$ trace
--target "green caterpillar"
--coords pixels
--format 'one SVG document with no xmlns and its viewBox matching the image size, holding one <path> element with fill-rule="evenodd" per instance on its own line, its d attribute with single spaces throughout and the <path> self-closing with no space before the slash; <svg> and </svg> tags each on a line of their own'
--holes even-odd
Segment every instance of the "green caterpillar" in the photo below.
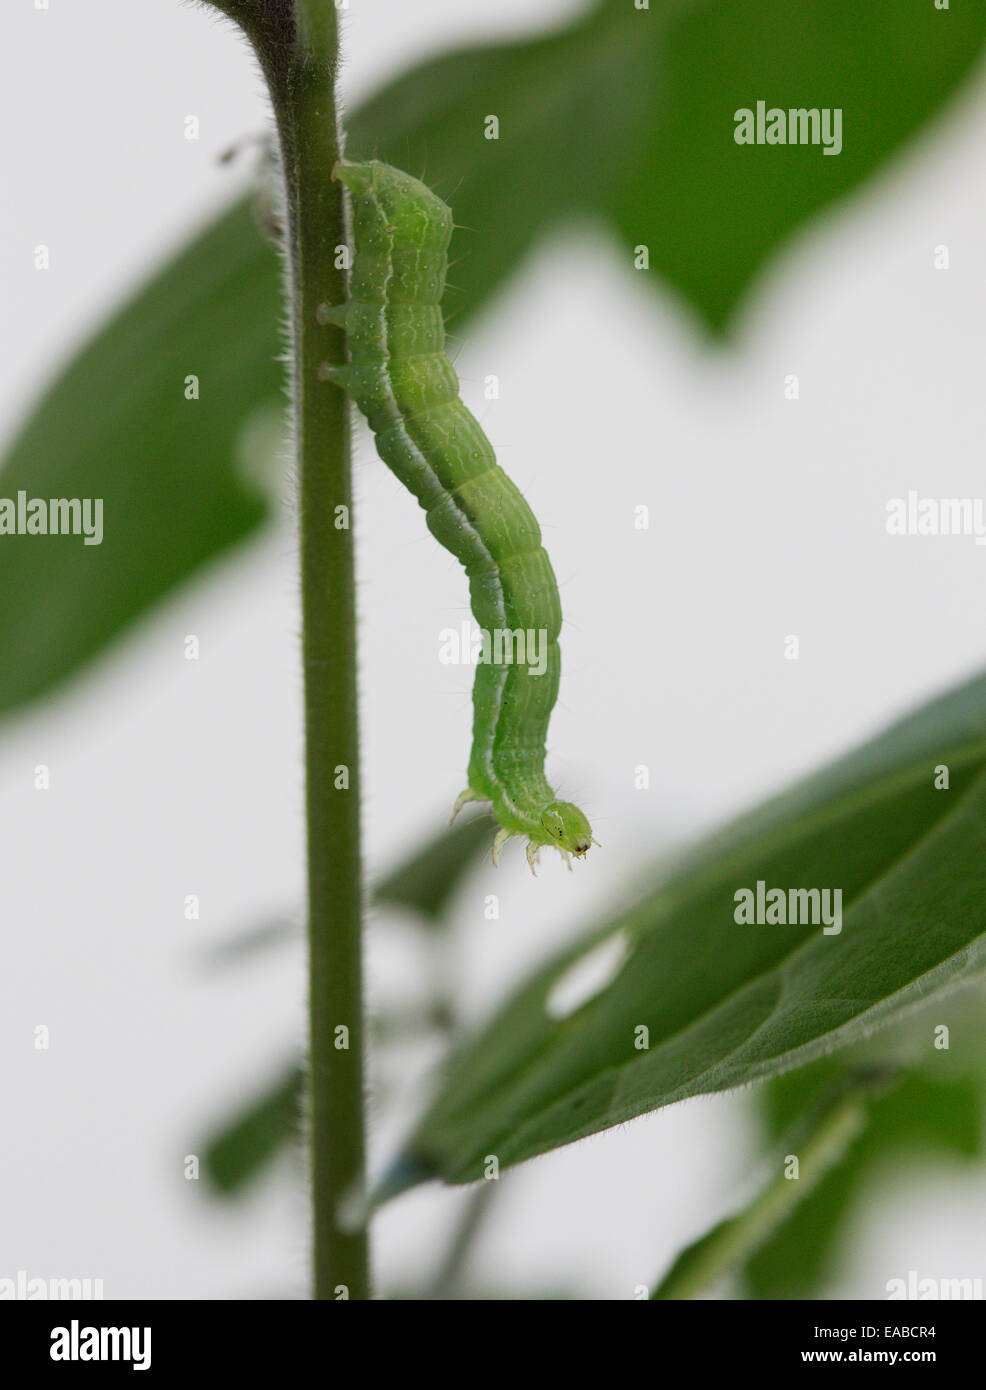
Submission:
<svg viewBox="0 0 986 1390">
<path fill-rule="evenodd" d="M 494 864 L 506 839 L 527 835 L 527 859 L 533 871 L 541 846 L 554 846 L 570 865 L 569 855 L 584 856 L 593 842 L 589 820 L 575 804 L 557 799 L 543 772 L 546 734 L 559 686 L 561 609 L 556 580 L 534 514 L 517 488 L 498 466 L 492 446 L 459 397 L 459 379 L 445 353 L 445 329 L 441 308 L 453 222 L 450 208 L 420 181 L 380 162 L 337 163 L 332 176 L 345 184 L 351 194 L 355 250 L 348 304 L 323 310 L 323 318 L 346 328 L 349 366 L 325 368 L 322 375 L 352 394 L 374 433 L 379 455 L 424 508 L 429 531 L 466 567 L 473 615 L 484 633 L 541 635 L 539 661 L 514 657 L 478 666 L 473 691 L 474 723 L 467 789 L 457 799 L 452 818 L 467 801 L 490 801 L 499 826 L 493 849 Z"/>
</svg>

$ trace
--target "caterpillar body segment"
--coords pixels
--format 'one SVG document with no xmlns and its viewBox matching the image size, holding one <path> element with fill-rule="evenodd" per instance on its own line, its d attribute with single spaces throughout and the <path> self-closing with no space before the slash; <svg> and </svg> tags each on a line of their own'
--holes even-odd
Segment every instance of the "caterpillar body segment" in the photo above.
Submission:
<svg viewBox="0 0 986 1390">
<path fill-rule="evenodd" d="M 567 856 L 583 857 L 593 842 L 589 822 L 578 806 L 558 799 L 544 775 L 545 741 L 559 686 L 561 611 L 556 579 L 543 545 L 539 524 L 522 494 L 498 465 L 491 444 L 460 398 L 458 377 L 445 352 L 445 326 L 441 309 L 453 223 L 451 209 L 421 182 L 380 162 L 338 163 L 333 173 L 351 192 L 354 255 L 348 304 L 322 309 L 320 319 L 346 327 L 348 366 L 326 368 L 322 376 L 349 392 L 368 421 L 382 459 L 420 503 L 434 538 L 460 561 L 468 577 L 472 612 L 482 633 L 490 637 L 492 655 L 477 666 L 473 695 L 474 721 L 467 787 L 456 802 L 452 818 L 467 801 L 490 801 L 499 827 L 494 846 L 494 862 L 506 838 L 525 836 L 532 870 L 541 846 L 551 845 Z"/>
</svg>

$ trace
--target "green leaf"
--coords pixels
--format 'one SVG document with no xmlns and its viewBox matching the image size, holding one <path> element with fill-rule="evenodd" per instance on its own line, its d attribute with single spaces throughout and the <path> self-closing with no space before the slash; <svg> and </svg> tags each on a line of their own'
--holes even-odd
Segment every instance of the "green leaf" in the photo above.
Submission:
<svg viewBox="0 0 986 1390">
<path fill-rule="evenodd" d="M 851 1218 L 869 1183 L 913 1168 L 919 1159 L 929 1172 L 936 1165 L 982 1160 L 986 1078 L 933 1074 L 930 1068 L 907 1075 L 897 1088 L 872 1103 L 867 1128 L 840 1167 L 831 1170 L 747 1261 L 744 1281 L 750 1296 L 759 1299 L 800 1299 L 820 1297 L 829 1281 L 837 1275 L 845 1242 L 851 1235 Z M 840 1074 L 839 1059 L 826 1059 L 794 1075 L 778 1078 L 762 1091 L 758 1106 L 768 1136 L 780 1135 Z M 883 1289 L 873 1295 L 886 1296 Z"/>
<path fill-rule="evenodd" d="M 753 1254 L 829 1172 L 842 1163 L 867 1125 L 870 1097 L 890 1081 L 885 1073 L 848 1079 L 791 1133 L 776 1163 L 776 1175 L 744 1210 L 721 1222 L 681 1252 L 651 1296 L 653 1300 L 694 1299 Z M 789 1155 L 798 1157 L 798 1173 L 790 1174 L 786 1168 Z"/>
<path fill-rule="evenodd" d="M 711 0 L 683 5 L 657 0 L 644 10 L 625 0 L 608 0 L 572 25 L 539 39 L 472 46 L 413 68 L 356 112 L 350 123 L 349 153 L 382 158 L 424 178 L 452 204 L 461 230 L 454 241 L 456 305 L 465 314 L 485 300 L 547 230 L 565 218 L 583 217 L 612 226 L 623 242 L 628 270 L 636 247 L 648 248 L 650 280 L 667 282 L 714 330 L 725 327 L 761 266 L 800 225 L 871 177 L 940 108 L 977 63 L 986 35 L 986 7 L 961 5 L 940 13 L 929 0 L 880 0 L 862 7 L 853 0 Z M 843 147 L 837 155 L 823 155 L 822 146 L 736 145 L 734 113 L 763 99 L 768 107 L 842 109 Z M 499 121 L 498 139 L 486 139 L 488 116 Z"/>
<path fill-rule="evenodd" d="M 353 113 L 348 152 L 381 157 L 423 176 L 454 205 L 457 221 L 452 312 L 460 322 L 482 305 L 546 233 L 565 220 L 586 219 L 610 227 L 621 240 L 629 274 L 637 246 L 649 250 L 649 281 L 668 283 L 714 330 L 725 327 L 760 267 L 802 223 L 865 181 L 942 107 L 976 64 L 986 31 L 986 6 L 960 5 L 939 13 L 928 0 L 884 0 L 862 7 L 848 0 L 738 0 L 636 8 L 627 0 L 608 0 L 572 24 L 540 38 L 476 45 L 414 67 Z M 0 712 L 46 693 L 100 651 L 164 595 L 258 525 L 266 506 L 235 473 L 237 442 L 252 416 L 279 401 L 282 288 L 276 257 L 257 231 L 250 200 L 243 200 L 216 222 L 98 334 L 41 401 L 8 455 L 0 477 L 0 496 L 102 497 L 105 508 L 103 545 L 85 548 L 78 538 L 3 537 L 0 551 Z M 844 113 L 844 149 L 825 157 L 819 146 L 736 146 L 733 112 L 760 99 L 782 106 L 838 106 Z M 200 401 L 184 400 L 184 378 L 200 377 Z M 484 138 L 489 115 L 499 119 L 499 140 Z"/>
<path fill-rule="evenodd" d="M 429 1174 L 457 1182 L 478 1178 L 486 1155 L 496 1155 L 502 1168 L 689 1096 L 728 1089 L 783 1072 L 857 1039 L 925 997 L 979 974 L 986 959 L 986 679 L 981 678 L 921 710 L 864 748 L 740 821 L 687 857 L 676 873 L 536 974 L 449 1067 L 444 1083 L 402 1162 L 409 1182 Z M 737 892 L 760 882 L 784 889 L 842 889 L 842 933 L 825 935 L 820 926 L 745 925 L 734 920 Z M 568 1014 L 550 1009 L 570 971 L 599 944 L 623 941 L 626 956 L 613 981 Z M 935 768 L 949 767 L 950 790 L 935 789 Z"/>
<path fill-rule="evenodd" d="M 492 831 L 489 816 L 460 816 L 453 828 L 443 828 L 378 883 L 374 891 L 376 903 L 413 910 L 435 925 L 445 917 L 449 902 L 465 876 L 474 866 L 480 856 L 489 851 L 492 843 Z"/>
<path fill-rule="evenodd" d="M 79 536 L 3 535 L 0 544 L 0 710 L 10 710 L 47 692 L 108 644 L 163 595 L 252 530 L 266 513 L 266 499 L 237 470 L 237 453 L 245 427 L 264 409 L 281 409 L 283 367 L 276 359 L 281 296 L 275 255 L 259 234 L 249 204 L 239 204 L 208 229 L 96 336 L 43 397 L 7 457 L 0 476 L 0 497 L 103 499 L 103 541 L 87 546 Z M 186 400 L 186 376 L 198 377 L 199 400 Z"/>
<path fill-rule="evenodd" d="M 224 1196 L 236 1193 L 261 1174 L 299 1133 L 304 1075 L 298 1064 L 292 1064 L 266 1089 L 251 1099 L 245 1108 L 228 1121 L 206 1145 L 204 1160 L 205 1173 L 213 1187 Z"/>
</svg>

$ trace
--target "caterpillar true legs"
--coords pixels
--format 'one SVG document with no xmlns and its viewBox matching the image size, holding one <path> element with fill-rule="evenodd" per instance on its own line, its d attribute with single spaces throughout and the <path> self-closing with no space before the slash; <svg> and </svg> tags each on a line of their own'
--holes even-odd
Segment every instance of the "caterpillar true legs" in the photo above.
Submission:
<svg viewBox="0 0 986 1390">
<path fill-rule="evenodd" d="M 527 836 L 527 858 L 533 870 L 541 846 L 551 845 L 567 856 L 583 857 L 593 842 L 589 821 L 575 804 L 557 799 L 544 774 L 545 740 L 559 685 L 561 612 L 557 586 L 536 519 L 521 493 L 502 470 L 481 427 L 459 399 L 458 378 L 445 353 L 445 328 L 441 310 L 452 225 L 451 209 L 420 181 L 383 163 L 339 163 L 332 172 L 351 192 L 355 242 L 349 303 L 324 310 L 323 319 L 346 327 L 349 364 L 323 373 L 353 396 L 375 435 L 379 455 L 426 510 L 426 523 L 439 542 L 462 562 L 469 580 L 471 608 L 482 632 L 508 638 L 499 648 L 505 659 L 478 665 L 473 691 L 474 725 L 467 787 L 456 802 L 452 819 L 467 801 L 490 801 L 500 827 L 494 843 L 494 862 L 507 838 Z"/>
</svg>

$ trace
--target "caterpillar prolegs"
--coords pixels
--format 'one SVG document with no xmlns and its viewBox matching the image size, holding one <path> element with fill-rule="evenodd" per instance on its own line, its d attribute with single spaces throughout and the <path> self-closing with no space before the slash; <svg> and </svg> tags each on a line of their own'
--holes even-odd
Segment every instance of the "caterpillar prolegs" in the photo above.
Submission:
<svg viewBox="0 0 986 1390">
<path fill-rule="evenodd" d="M 502 660 L 478 665 L 473 690 L 474 724 L 467 786 L 456 802 L 452 818 L 467 801 L 490 801 L 499 827 L 493 850 L 495 863 L 504 842 L 512 836 L 527 836 L 527 858 L 533 870 L 540 846 L 555 846 L 570 865 L 569 855 L 584 856 L 593 841 L 588 819 L 575 804 L 557 799 L 543 772 L 546 733 L 559 688 L 561 610 L 556 580 L 533 513 L 520 492 L 497 464 L 492 445 L 459 397 L 459 379 L 445 353 L 445 328 L 441 308 L 453 222 L 450 208 L 419 180 L 377 161 L 337 164 L 332 174 L 351 192 L 354 250 L 349 303 L 325 311 L 325 318 L 346 328 L 349 366 L 325 369 L 324 375 L 353 396 L 373 431 L 379 455 L 424 508 L 429 531 L 465 566 L 473 614 L 483 633 L 538 635 L 538 656 L 501 643 Z"/>
</svg>

